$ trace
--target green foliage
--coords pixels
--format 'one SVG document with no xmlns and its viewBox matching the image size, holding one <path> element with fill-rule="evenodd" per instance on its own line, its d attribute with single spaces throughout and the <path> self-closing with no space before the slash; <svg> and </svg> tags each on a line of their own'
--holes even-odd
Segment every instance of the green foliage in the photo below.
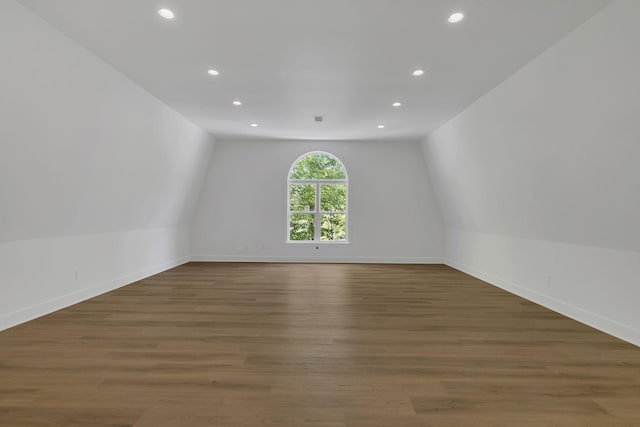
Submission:
<svg viewBox="0 0 640 427">
<path fill-rule="evenodd" d="M 305 211 L 315 212 L 315 190 L 316 186 L 313 184 L 292 184 L 289 186 L 290 204 L 290 211 Z"/>
<path fill-rule="evenodd" d="M 319 153 L 314 153 L 306 156 L 298 161 L 290 175 L 290 179 L 298 180 L 307 179 L 330 180 L 335 179 L 337 180 L 346 179 L 346 174 L 344 169 L 340 163 L 333 157 Z"/>
<path fill-rule="evenodd" d="M 313 240 L 314 234 L 314 214 L 292 214 L 290 221 L 290 240 L 295 241 L 308 241 Z"/>
<path fill-rule="evenodd" d="M 289 187 L 290 212 L 299 212 L 290 214 L 290 241 L 314 241 L 315 221 L 316 217 L 320 226 L 320 239 L 324 241 L 338 241 L 346 239 L 346 214 L 341 213 L 331 214 L 321 212 L 347 212 L 347 186 L 343 184 L 303 184 L 291 183 Z M 297 162 L 290 176 L 290 180 L 341 180 L 346 179 L 345 170 L 335 158 L 319 153 L 315 153 L 306 156 Z M 316 193 L 319 189 L 319 206 L 316 206 Z"/>
<path fill-rule="evenodd" d="M 346 239 L 346 215 L 342 214 L 322 214 L 321 235 L 321 240 L 326 241 L 340 241 Z"/>
<path fill-rule="evenodd" d="M 325 184 L 320 186 L 320 200 L 321 210 L 327 212 L 339 212 L 346 211 L 346 204 L 347 200 L 346 195 L 346 185 L 342 184 L 329 185 Z"/>
</svg>

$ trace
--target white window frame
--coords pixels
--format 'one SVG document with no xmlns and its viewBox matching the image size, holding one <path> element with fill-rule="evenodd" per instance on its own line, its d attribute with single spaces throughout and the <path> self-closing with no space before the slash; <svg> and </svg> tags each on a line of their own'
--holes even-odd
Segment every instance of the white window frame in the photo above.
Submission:
<svg viewBox="0 0 640 427">
<path fill-rule="evenodd" d="M 322 151 L 313 151 L 304 154 L 299 157 L 293 162 L 287 175 L 286 192 L 286 209 L 287 213 L 285 230 L 286 234 L 286 243 L 297 244 L 349 244 L 349 198 L 349 183 L 348 174 L 346 168 L 339 158 L 330 153 Z M 289 179 L 297 163 L 303 158 L 314 154 L 319 154 L 331 157 L 337 161 L 345 172 L 346 179 L 336 180 L 329 180 L 307 179 L 300 180 L 296 179 Z M 322 185 L 339 185 L 341 184 L 346 186 L 346 209 L 343 211 L 327 211 L 321 210 L 320 201 L 320 190 Z M 290 186 L 295 184 L 311 185 L 315 185 L 315 211 L 290 211 Z M 322 215 L 335 214 L 345 215 L 345 239 L 337 241 L 327 240 L 321 240 L 321 221 Z M 310 214 L 314 215 L 314 240 L 290 240 L 290 223 L 292 214 Z"/>
</svg>

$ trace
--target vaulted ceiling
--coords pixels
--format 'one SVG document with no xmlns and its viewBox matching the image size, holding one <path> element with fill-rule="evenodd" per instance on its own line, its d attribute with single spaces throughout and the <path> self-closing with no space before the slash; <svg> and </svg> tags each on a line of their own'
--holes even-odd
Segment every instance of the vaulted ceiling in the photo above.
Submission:
<svg viewBox="0 0 640 427">
<path fill-rule="evenodd" d="M 419 138 L 440 126 L 606 5 L 609 0 L 189 0 L 21 0 L 23 4 L 125 74 L 162 101 L 216 136 L 306 139 L 370 139 Z M 157 14 L 160 8 L 172 9 L 176 17 L 170 21 Z M 457 24 L 447 22 L 453 12 L 464 12 L 465 18 Z M 411 76 L 415 69 L 424 69 L 422 77 Z M 208 75 L 208 69 L 218 70 L 219 76 Z M 325 119 L 320 123 L 313 120 L 318 114 Z M 232 101 L 241 101 L 243 106 L 233 106 Z M 392 107 L 393 102 L 402 102 L 402 107 Z"/>
</svg>

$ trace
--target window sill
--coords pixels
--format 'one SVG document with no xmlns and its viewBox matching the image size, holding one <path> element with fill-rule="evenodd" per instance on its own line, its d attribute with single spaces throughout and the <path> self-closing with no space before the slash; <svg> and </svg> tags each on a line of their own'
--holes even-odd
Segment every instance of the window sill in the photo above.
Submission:
<svg viewBox="0 0 640 427">
<path fill-rule="evenodd" d="M 349 241 L 286 241 L 285 244 L 288 245 L 349 245 L 352 243 Z"/>
</svg>

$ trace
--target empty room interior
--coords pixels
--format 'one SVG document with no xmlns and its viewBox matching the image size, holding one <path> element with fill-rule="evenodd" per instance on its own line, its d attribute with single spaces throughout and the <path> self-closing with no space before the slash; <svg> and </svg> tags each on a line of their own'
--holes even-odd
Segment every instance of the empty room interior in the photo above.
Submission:
<svg viewBox="0 0 640 427">
<path fill-rule="evenodd" d="M 4 0 L 0 1 L 0 426 L 270 426 L 305 427 L 544 426 L 640 426 L 640 24 L 639 0 Z"/>
</svg>

